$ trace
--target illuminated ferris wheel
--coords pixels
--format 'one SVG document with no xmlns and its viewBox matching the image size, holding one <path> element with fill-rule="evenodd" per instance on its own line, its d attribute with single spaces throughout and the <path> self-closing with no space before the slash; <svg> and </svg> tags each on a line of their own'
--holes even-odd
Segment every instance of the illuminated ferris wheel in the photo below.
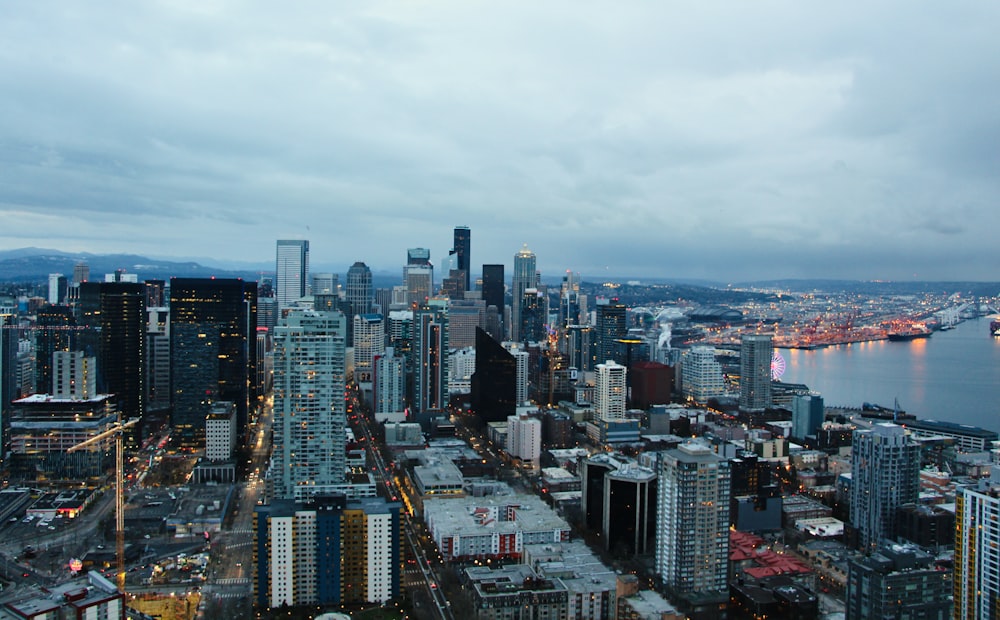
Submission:
<svg viewBox="0 0 1000 620">
<path fill-rule="evenodd" d="M 772 380 L 779 380 L 786 370 L 786 362 L 782 355 L 778 351 L 774 351 L 771 360 L 771 376 Z"/>
</svg>

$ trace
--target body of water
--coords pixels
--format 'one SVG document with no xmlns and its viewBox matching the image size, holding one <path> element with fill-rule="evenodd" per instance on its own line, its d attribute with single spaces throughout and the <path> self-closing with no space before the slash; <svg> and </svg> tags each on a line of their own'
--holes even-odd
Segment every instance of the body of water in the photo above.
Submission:
<svg viewBox="0 0 1000 620">
<path fill-rule="evenodd" d="M 897 398 L 902 409 L 922 419 L 933 419 L 977 426 L 1000 431 L 1000 339 L 989 335 L 989 318 L 963 321 L 952 330 L 934 333 L 930 338 L 901 342 L 880 341 L 836 346 L 813 350 L 780 350 L 786 361 L 786 371 L 780 380 L 790 383 L 802 383 L 821 393 L 827 406 L 860 407 L 864 401 L 892 408 Z"/>
</svg>

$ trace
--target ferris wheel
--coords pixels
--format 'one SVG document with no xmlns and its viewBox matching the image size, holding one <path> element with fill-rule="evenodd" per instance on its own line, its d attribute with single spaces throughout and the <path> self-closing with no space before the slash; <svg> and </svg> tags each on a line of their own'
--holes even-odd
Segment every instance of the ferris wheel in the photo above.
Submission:
<svg viewBox="0 0 1000 620">
<path fill-rule="evenodd" d="M 778 351 L 774 351 L 771 360 L 771 376 L 772 380 L 779 380 L 786 370 L 786 362 L 782 355 Z"/>
</svg>

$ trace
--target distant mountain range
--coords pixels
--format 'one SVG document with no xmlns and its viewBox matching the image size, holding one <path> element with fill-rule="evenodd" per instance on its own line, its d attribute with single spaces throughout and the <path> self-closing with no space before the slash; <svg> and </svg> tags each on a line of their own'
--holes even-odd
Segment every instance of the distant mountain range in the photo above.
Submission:
<svg viewBox="0 0 1000 620">
<path fill-rule="evenodd" d="M 36 248 L 22 248 L 0 252 L 0 281 L 15 282 L 28 282 L 48 279 L 48 274 L 59 273 L 71 278 L 76 264 L 83 261 L 89 266 L 91 280 L 103 280 L 103 275 L 122 269 L 129 273 L 136 273 L 139 280 L 152 279 L 168 279 L 172 277 L 239 277 L 250 280 L 258 280 L 258 272 L 250 270 L 233 270 L 208 267 L 193 261 L 171 261 L 130 254 L 113 254 L 103 255 L 87 253 L 69 253 L 56 250 Z"/>
<path fill-rule="evenodd" d="M 259 280 L 262 273 L 273 273 L 273 266 L 267 263 L 236 263 L 219 259 L 220 266 L 207 266 L 195 260 L 175 260 L 157 259 L 131 254 L 70 253 L 57 250 L 30 247 L 0 251 L 0 282 L 44 282 L 52 272 L 71 277 L 75 265 L 82 260 L 88 264 L 92 280 L 103 280 L 103 275 L 121 269 L 137 275 L 139 280 L 178 277 L 237 277 L 252 281 Z M 977 296 L 1000 296 L 1000 282 L 968 282 L 870 281 L 820 279 L 781 279 L 746 282 L 736 284 L 681 278 L 636 278 L 636 283 L 628 283 L 629 278 L 618 277 L 618 281 L 625 282 L 620 293 L 631 292 L 641 298 L 651 294 L 663 294 L 652 290 L 662 285 L 671 285 L 675 297 L 687 299 L 704 298 L 708 290 L 716 290 L 714 303 L 734 302 L 725 295 L 718 297 L 719 289 L 748 289 L 783 290 L 799 292 L 812 291 L 833 293 L 850 292 L 868 295 L 898 295 L 932 293 L 959 293 Z M 373 283 L 376 288 L 387 288 L 400 283 L 401 272 L 378 270 L 373 273 Z M 584 281 L 603 282 L 607 275 L 593 278 L 584 276 Z M 552 277 L 544 280 L 552 286 L 558 287 L 559 279 Z M 596 294 L 608 294 L 597 286 L 592 292 Z M 745 294 L 731 297 L 745 298 Z M 344 274 L 339 274 L 343 283 Z"/>
</svg>

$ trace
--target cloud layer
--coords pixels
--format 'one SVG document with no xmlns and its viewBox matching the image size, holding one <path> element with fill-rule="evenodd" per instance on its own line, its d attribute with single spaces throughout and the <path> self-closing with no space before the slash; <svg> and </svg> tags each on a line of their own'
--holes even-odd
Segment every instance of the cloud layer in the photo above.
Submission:
<svg viewBox="0 0 1000 620">
<path fill-rule="evenodd" d="M 542 272 L 735 279 L 782 277 L 996 280 L 999 266 L 1000 190 L 1000 39 L 994 36 L 1000 5 L 970 2 L 918 8 L 902 2 L 821 6 L 797 3 L 513 2 L 240 3 L 223 0 L 77 3 L 23 0 L 3 4 L 0 14 L 0 248 L 36 245 L 83 251 L 120 251 L 169 256 L 271 261 L 277 237 L 310 238 L 314 263 L 344 270 L 357 259 L 387 270 L 405 262 L 405 247 L 430 247 L 437 263 L 447 254 L 455 224 L 472 227 L 473 264 L 510 262 L 523 242 L 535 250 Z"/>
</svg>

